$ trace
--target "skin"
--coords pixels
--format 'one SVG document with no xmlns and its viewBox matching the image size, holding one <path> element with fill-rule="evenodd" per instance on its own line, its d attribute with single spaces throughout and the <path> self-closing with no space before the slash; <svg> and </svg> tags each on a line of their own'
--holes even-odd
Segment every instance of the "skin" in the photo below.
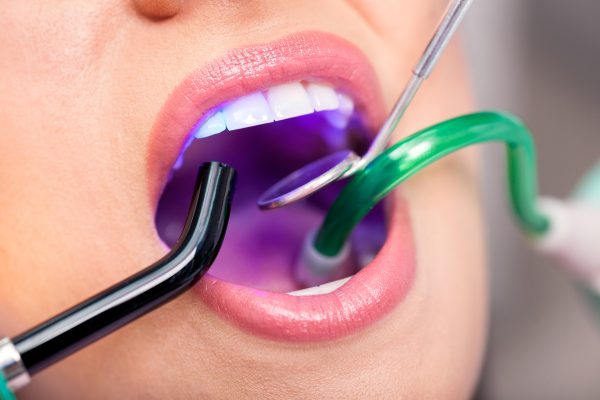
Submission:
<svg viewBox="0 0 600 400">
<path fill-rule="evenodd" d="M 98 0 L 94 2 L 5 0 L 0 19 L 0 147 L 0 275 L 0 332 L 13 336 L 155 261 L 165 252 L 156 237 L 147 192 L 146 161 L 148 137 L 156 115 L 173 87 L 194 69 L 232 48 L 272 40 L 300 30 L 330 31 L 353 42 L 371 59 L 383 89 L 387 107 L 391 107 L 446 4 L 442 0 L 320 1 L 291 2 L 259 0 L 248 2 L 214 1 Z M 280 343 L 254 337 L 224 322 L 189 293 L 35 377 L 33 383 L 20 393 L 21 398 L 72 399 L 101 398 L 407 398 L 458 399 L 470 397 L 477 379 L 486 335 L 486 297 L 483 236 L 479 212 L 475 155 L 464 151 L 417 174 L 402 189 L 410 204 L 418 254 L 417 279 L 408 297 L 385 318 L 364 331 L 341 340 L 310 345 Z M 471 99 L 460 47 L 454 42 L 418 96 L 397 133 L 397 138 L 430 124 L 471 110 Z"/>
</svg>

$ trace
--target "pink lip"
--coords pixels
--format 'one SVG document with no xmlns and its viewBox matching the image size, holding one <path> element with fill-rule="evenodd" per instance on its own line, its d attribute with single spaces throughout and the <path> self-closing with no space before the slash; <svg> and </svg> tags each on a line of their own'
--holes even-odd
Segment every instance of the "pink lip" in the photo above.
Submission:
<svg viewBox="0 0 600 400">
<path fill-rule="evenodd" d="M 345 285 L 329 294 L 302 297 L 298 297 L 280 293 L 267 292 L 221 281 L 207 274 L 194 289 L 212 310 L 241 328 L 263 337 L 284 341 L 307 342 L 336 339 L 359 331 L 383 317 L 401 301 L 409 291 L 414 279 L 415 263 L 415 254 L 407 207 L 400 195 L 396 195 L 389 234 L 385 245 L 374 260 L 351 278 Z"/>
<path fill-rule="evenodd" d="M 374 128 L 380 124 L 385 116 L 385 110 L 375 73 L 364 54 L 352 44 L 334 35 L 316 32 L 304 32 L 290 35 L 274 42 L 232 50 L 222 57 L 193 72 L 173 91 L 159 115 L 150 138 L 148 158 L 148 173 L 151 200 L 156 204 L 173 164 L 177 158 L 191 130 L 207 111 L 226 101 L 278 84 L 310 78 L 326 81 L 350 94 L 370 125 Z"/>
<path fill-rule="evenodd" d="M 281 83 L 309 79 L 326 81 L 350 94 L 370 125 L 377 127 L 385 117 L 385 110 L 374 71 L 363 53 L 352 44 L 334 35 L 316 32 L 306 32 L 291 35 L 271 43 L 237 49 L 193 72 L 175 89 L 160 113 L 150 138 L 148 160 L 149 187 L 151 202 L 156 205 L 170 170 L 178 156 L 192 128 L 208 110 L 228 100 Z M 207 274 L 194 289 L 200 298 L 219 315 L 240 327 L 257 335 L 279 340 L 310 341 L 333 339 L 356 332 L 380 318 L 400 302 L 412 285 L 415 267 L 414 249 L 407 207 L 401 195 L 396 193 L 388 238 L 377 258 L 338 290 L 326 295 L 299 297 L 278 293 L 266 292 L 221 281 Z"/>
</svg>

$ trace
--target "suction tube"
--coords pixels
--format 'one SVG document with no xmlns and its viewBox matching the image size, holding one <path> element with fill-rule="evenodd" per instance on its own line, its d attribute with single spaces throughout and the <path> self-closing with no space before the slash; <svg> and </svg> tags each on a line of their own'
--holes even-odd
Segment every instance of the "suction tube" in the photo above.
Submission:
<svg viewBox="0 0 600 400">
<path fill-rule="evenodd" d="M 596 313 L 600 316 L 600 253 L 598 249 L 600 233 L 600 165 L 587 176 L 575 199 L 565 200 L 546 198 L 538 199 L 536 160 L 533 139 L 525 125 L 517 118 L 509 114 L 493 112 L 482 112 L 468 115 L 449 120 L 423 130 L 395 144 L 379 156 L 363 170 L 359 171 L 342 191 L 327 214 L 314 239 L 305 243 L 301 259 L 301 267 L 314 270 L 328 268 L 329 272 L 339 266 L 339 255 L 344 254 L 349 235 L 355 227 L 373 207 L 399 185 L 414 174 L 442 157 L 471 145 L 495 141 L 505 143 L 507 152 L 508 183 L 513 211 L 520 226 L 532 238 L 531 242 L 538 251 L 555 259 L 575 278 L 584 285 L 594 304 Z"/>
<path fill-rule="evenodd" d="M 30 376 L 38 372 L 171 300 L 197 282 L 212 264 L 220 248 L 227 227 L 236 173 L 232 168 L 213 161 L 200 167 L 193 197 L 184 229 L 177 244 L 165 257 L 138 273 L 13 339 L 0 341 L 0 372 L 12 390 L 16 390 L 28 383 Z"/>
<path fill-rule="evenodd" d="M 363 170 L 359 171 L 343 190 L 331 208 L 317 233 L 313 244 L 317 253 L 330 257 L 337 255 L 343 248 L 351 232 L 373 207 L 401 183 L 428 165 L 449 154 L 466 147 L 480 143 L 498 141 L 506 144 L 508 165 L 509 188 L 513 210 L 522 228 L 531 235 L 542 236 L 549 228 L 549 220 L 539 209 L 537 203 L 537 177 L 535 149 L 532 138 L 524 124 L 517 118 L 509 114 L 490 112 L 484 112 L 463 116 L 443 122 L 423 130 L 404 139 L 391 147 L 379 156 Z"/>
</svg>

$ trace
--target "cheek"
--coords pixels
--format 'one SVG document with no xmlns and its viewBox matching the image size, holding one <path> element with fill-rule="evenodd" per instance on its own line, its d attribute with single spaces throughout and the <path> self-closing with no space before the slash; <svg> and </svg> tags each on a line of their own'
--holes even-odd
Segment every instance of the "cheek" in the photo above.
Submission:
<svg viewBox="0 0 600 400">
<path fill-rule="evenodd" d="M 417 176 L 406 191 L 412 202 L 411 213 L 415 226 L 418 260 L 416 284 L 412 294 L 423 304 L 421 327 L 419 331 L 421 346 L 415 353 L 421 356 L 434 375 L 438 376 L 437 383 L 431 389 L 438 392 L 433 398 L 448 397 L 443 391 L 453 388 L 466 398 L 474 386 L 479 372 L 487 330 L 487 288 L 484 235 L 480 212 L 479 198 L 476 185 L 472 177 L 473 173 L 466 166 L 461 153 L 458 158 L 449 159 L 424 171 L 422 177 Z"/>
<path fill-rule="evenodd" d="M 83 144 L 93 144 L 94 134 L 90 134 L 89 121 L 98 125 L 101 106 L 106 90 L 106 83 L 100 79 L 107 63 L 108 46 L 114 45 L 111 26 L 118 22 L 118 18 L 106 10 L 107 5 L 100 3 L 93 5 L 87 3 L 75 6 L 70 2 L 45 2 L 33 4 L 26 2 L 12 2 L 3 8 L 3 20 L 8 22 L 0 27 L 0 40 L 3 44 L 3 55 L 0 59 L 0 104 L 7 107 L 0 107 L 0 123 L 3 128 L 1 134 L 4 144 L 12 142 L 12 147 L 25 152 L 24 148 L 45 147 L 45 151 L 59 155 L 64 153 L 62 146 L 69 144 L 77 147 Z"/>
<path fill-rule="evenodd" d="M 151 248 L 137 256 L 131 248 L 139 242 L 153 243 L 150 214 L 140 207 L 147 195 L 142 186 L 126 185 L 143 177 L 141 162 L 129 156 L 137 147 L 124 145 L 127 130 L 114 111 L 120 106 L 111 100 L 114 50 L 120 46 L 114 25 L 121 23 L 121 9 L 116 6 L 128 3 L 86 2 L 78 3 L 66 2 L 10 2 L 4 5 L 0 34 L 3 54 L 0 58 L 0 181 L 0 273 L 0 302 L 8 314 L 28 320 L 14 322 L 7 330 L 27 327 L 48 316 L 158 258 L 163 250 Z M 44 302 L 32 304 L 31 298 L 44 298 Z M 62 285 L 70 290 L 56 291 Z M 143 158 L 138 150 L 135 157 Z"/>
<path fill-rule="evenodd" d="M 408 45 L 418 51 L 425 46 L 436 24 L 442 16 L 444 9 L 449 5 L 449 0 L 380 0 L 376 1 L 370 0 L 350 0 L 349 2 L 354 8 L 371 26 L 381 36 L 390 44 L 390 51 L 397 52 Z M 413 54 L 409 50 L 408 54 Z"/>
<path fill-rule="evenodd" d="M 100 2 L 75 4 L 68 2 L 62 2 L 57 5 L 50 2 L 32 4 L 28 2 L 13 2 L 3 7 L 3 23 L 0 33 L 3 45 L 3 55 L 0 65 L 5 80 L 13 80 L 17 77 L 27 78 L 20 84 L 28 83 L 20 87 L 35 88 L 38 95 L 42 95 L 45 88 L 66 89 L 76 87 L 98 68 L 108 47 L 113 45 L 116 27 L 120 20 L 118 12 L 110 12 L 116 7 Z"/>
</svg>

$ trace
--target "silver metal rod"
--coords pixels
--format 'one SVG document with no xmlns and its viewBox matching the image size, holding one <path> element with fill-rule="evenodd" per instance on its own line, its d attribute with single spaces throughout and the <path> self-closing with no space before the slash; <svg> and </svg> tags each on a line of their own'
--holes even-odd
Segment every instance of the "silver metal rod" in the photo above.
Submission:
<svg viewBox="0 0 600 400">
<path fill-rule="evenodd" d="M 415 96 L 423 81 L 428 78 L 440 57 L 465 15 L 473 0 L 453 0 L 446 10 L 431 39 L 414 69 L 409 80 L 404 88 L 393 109 L 376 136 L 364 156 L 359 157 L 352 151 L 345 152 L 346 158 L 339 158 L 339 164 L 331 167 L 331 157 L 313 162 L 294 172 L 281 180 L 265 192 L 258 200 L 258 204 L 261 209 L 271 209 L 286 205 L 310 195 L 336 180 L 350 176 L 364 168 L 383 152 L 389 143 L 392 134 Z M 338 157 L 340 153 L 336 153 L 333 158 Z"/>
<path fill-rule="evenodd" d="M 466 14 L 473 1 L 474 0 L 455 0 L 450 5 L 430 42 L 426 48 L 421 58 L 413 70 L 414 74 L 426 80 L 430 75 L 438 60 L 441 55 Z"/>
<path fill-rule="evenodd" d="M 362 159 L 343 175 L 345 177 L 350 176 L 368 164 L 384 150 L 388 143 L 392 134 L 406 111 L 424 80 L 428 78 L 443 52 L 465 16 L 473 0 L 454 0 L 449 6 L 437 27 L 433 36 L 414 69 L 411 77 L 395 105 L 391 113 Z"/>
</svg>

